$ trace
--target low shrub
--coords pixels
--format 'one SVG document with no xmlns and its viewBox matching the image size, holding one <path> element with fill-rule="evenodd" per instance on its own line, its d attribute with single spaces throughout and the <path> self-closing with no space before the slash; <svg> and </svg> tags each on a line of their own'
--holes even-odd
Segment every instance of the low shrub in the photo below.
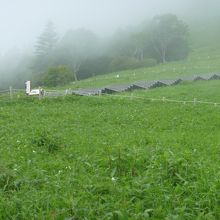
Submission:
<svg viewBox="0 0 220 220">
<path fill-rule="evenodd" d="M 45 86 L 52 86 L 50 87 L 60 86 L 64 85 L 70 82 L 71 81 L 73 81 L 73 75 L 74 75 L 72 71 L 66 66 L 60 65 L 61 66 L 51 67 L 42 75 L 41 81 L 40 83 Z"/>
<path fill-rule="evenodd" d="M 57 151 L 63 147 L 62 141 L 61 141 L 60 137 L 57 136 L 52 134 L 49 132 L 45 131 L 41 131 L 33 138 L 31 142 L 37 147 L 43 148 L 44 149 L 48 149 L 46 150 L 50 153 L 53 153 Z"/>
</svg>

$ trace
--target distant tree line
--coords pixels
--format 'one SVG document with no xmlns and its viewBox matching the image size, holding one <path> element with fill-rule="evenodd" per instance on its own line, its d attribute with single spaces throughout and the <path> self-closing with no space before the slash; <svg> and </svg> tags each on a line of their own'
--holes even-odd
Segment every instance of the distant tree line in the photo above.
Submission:
<svg viewBox="0 0 220 220">
<path fill-rule="evenodd" d="M 36 85 L 41 85 L 52 86 L 63 85 L 69 82 L 84 79 L 96 75 L 119 71 L 129 69 L 133 69 L 153 66 L 159 63 L 163 63 L 183 59 L 187 57 L 189 50 L 188 38 L 189 34 L 188 26 L 175 15 L 171 14 L 162 15 L 154 17 L 151 22 L 145 23 L 128 30 L 119 30 L 111 37 L 107 39 L 101 39 L 96 34 L 89 30 L 81 29 L 73 30 L 69 30 L 60 38 L 56 32 L 54 24 L 51 22 L 48 23 L 36 42 L 34 55 L 30 58 L 30 56 L 26 56 L 26 62 L 29 63 L 27 71 L 20 74 L 20 78 L 28 76 L 27 72 Z"/>
</svg>

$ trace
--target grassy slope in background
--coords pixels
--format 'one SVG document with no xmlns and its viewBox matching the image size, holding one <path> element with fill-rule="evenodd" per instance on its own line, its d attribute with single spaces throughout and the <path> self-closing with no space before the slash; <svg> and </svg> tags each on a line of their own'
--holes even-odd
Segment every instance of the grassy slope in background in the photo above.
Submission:
<svg viewBox="0 0 220 220">
<path fill-rule="evenodd" d="M 115 84 L 132 83 L 136 81 L 144 80 L 167 79 L 173 79 L 177 77 L 183 76 L 187 76 L 199 74 L 205 74 L 213 72 L 220 72 L 220 48 L 216 46 L 211 47 L 203 47 L 199 49 L 194 48 L 189 56 L 186 60 L 177 62 L 173 62 L 165 64 L 158 65 L 154 67 L 150 68 L 146 68 L 134 70 L 123 71 L 94 77 L 67 85 L 65 88 L 71 88 L 75 89 L 80 88 L 86 88 L 103 87 L 109 85 Z M 119 75 L 119 78 L 116 76 Z"/>
</svg>

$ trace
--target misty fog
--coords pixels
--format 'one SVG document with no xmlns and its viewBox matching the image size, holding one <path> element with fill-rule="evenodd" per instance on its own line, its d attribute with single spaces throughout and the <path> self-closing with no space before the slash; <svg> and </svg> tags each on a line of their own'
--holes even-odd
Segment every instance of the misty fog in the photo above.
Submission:
<svg viewBox="0 0 220 220">
<path fill-rule="evenodd" d="M 71 28 L 88 28 L 102 35 L 105 35 L 111 33 L 118 28 L 132 25 L 151 18 L 155 15 L 169 12 L 170 13 L 175 13 L 187 18 L 188 12 L 190 12 L 192 16 L 199 13 L 207 13 L 203 16 L 209 16 L 210 14 L 207 10 L 207 4 L 211 9 L 209 10 L 219 9 L 211 6 L 219 2 L 214 0 L 209 1 L 203 0 L 179 0 L 175 1 L 171 0 L 139 0 L 135 1 L 131 0 L 80 0 L 66 0 L 62 1 L 52 0 L 36 0 L 32 1 L 26 0 L 9 0 L 7 1 L 1 1 L 0 16 L 0 26 L 1 38 L 0 47 L 1 53 L 4 52 L 13 47 L 24 48 L 31 46 L 34 42 L 35 39 L 39 34 L 48 20 L 52 20 L 56 25 L 57 30 L 61 33 L 65 30 Z"/>
<path fill-rule="evenodd" d="M 58 39 L 65 37 L 67 32 L 82 29 L 90 31 L 96 35 L 95 37 L 101 42 L 96 48 L 96 53 L 102 53 L 104 49 L 101 45 L 121 30 L 131 30 L 151 20 L 154 16 L 169 13 L 175 14 L 190 26 L 191 35 L 193 31 L 198 34 L 202 31 L 206 32 L 212 26 L 215 30 L 215 26 L 219 19 L 218 11 L 220 2 L 216 0 L 159 0 L 91 0 L 66 0 L 62 1 L 54 0 L 10 0 L 6 1 L 0 0 L 1 4 L 0 13 L 0 30 L 1 34 L 0 47 L 0 84 L 3 84 L 5 79 L 16 77 L 18 81 L 21 73 L 22 77 L 21 83 L 22 85 L 25 75 L 29 74 L 35 47 L 38 38 L 44 30 L 46 24 L 50 21 L 54 24 Z"/>
</svg>

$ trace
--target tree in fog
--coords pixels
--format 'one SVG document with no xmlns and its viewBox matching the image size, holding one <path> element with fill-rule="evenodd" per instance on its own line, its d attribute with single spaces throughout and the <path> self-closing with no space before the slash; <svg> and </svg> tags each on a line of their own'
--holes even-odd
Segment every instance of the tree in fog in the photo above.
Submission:
<svg viewBox="0 0 220 220">
<path fill-rule="evenodd" d="M 186 24 L 182 21 L 178 19 L 176 15 L 170 14 L 166 14 L 161 16 L 157 16 L 153 19 L 152 26 L 152 46 L 157 58 L 159 61 L 164 63 L 167 61 L 176 60 L 185 58 L 188 54 L 188 40 L 187 42 L 188 34 L 188 28 Z"/>
<path fill-rule="evenodd" d="M 146 58 L 146 53 L 145 53 L 150 43 L 150 35 L 148 31 L 144 30 L 143 31 L 136 33 L 131 36 L 131 44 L 133 48 L 133 55 L 136 59 L 140 60 L 144 60 L 145 56 Z"/>
<path fill-rule="evenodd" d="M 15 49 L 13 49 L 9 51 L 0 58 L 0 88 L 7 88 L 11 86 L 19 88 L 23 88 L 24 84 L 25 81 L 31 77 L 30 64 L 32 60 L 33 56 L 32 55 L 32 51 L 26 50 L 25 51 L 14 48 Z"/>
<path fill-rule="evenodd" d="M 73 71 L 75 80 L 79 79 L 78 78 L 79 71 L 81 66 L 84 61 L 92 57 L 93 57 L 97 50 L 97 40 L 96 35 L 92 32 L 88 30 L 82 29 L 78 29 L 76 30 L 69 30 L 64 36 L 61 40 L 54 55 L 55 57 L 55 63 L 64 65 L 69 66 L 72 70 Z"/>
<path fill-rule="evenodd" d="M 35 58 L 33 62 L 32 68 L 35 73 L 41 73 L 51 66 L 52 64 L 53 66 L 52 59 L 53 53 L 57 43 L 58 38 L 56 33 L 54 24 L 51 21 L 47 23 L 44 29 L 44 30 L 38 38 L 35 47 Z"/>
<path fill-rule="evenodd" d="M 57 35 L 55 31 L 55 27 L 53 23 L 50 20 L 46 25 L 44 31 L 42 33 L 38 38 L 37 42 L 35 46 L 35 52 L 37 56 L 44 56 L 49 54 L 54 48 L 56 44 L 57 40 Z"/>
</svg>

